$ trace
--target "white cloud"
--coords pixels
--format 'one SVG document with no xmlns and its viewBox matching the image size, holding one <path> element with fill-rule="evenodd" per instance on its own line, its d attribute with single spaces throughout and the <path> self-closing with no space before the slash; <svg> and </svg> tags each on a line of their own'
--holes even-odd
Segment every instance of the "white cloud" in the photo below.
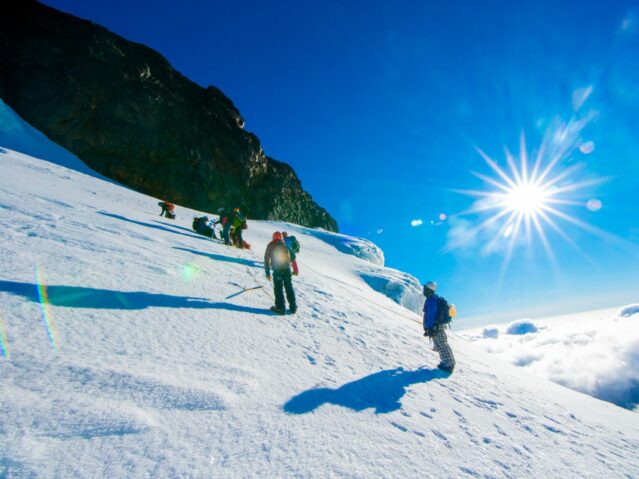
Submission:
<svg viewBox="0 0 639 479">
<path fill-rule="evenodd" d="M 463 333 L 465 337 L 516 366 L 525 367 L 531 372 L 568 387 L 629 409 L 639 409 L 639 303 L 622 308 L 614 317 L 605 318 L 584 316 L 579 319 L 552 319 L 531 321 L 525 320 Z"/>
<path fill-rule="evenodd" d="M 627 317 L 631 316 L 635 314 L 639 314 L 639 304 L 634 304 L 626 306 L 620 310 L 619 315 L 623 317 Z"/>
<path fill-rule="evenodd" d="M 496 328 L 484 328 L 482 332 L 482 336 L 485 338 L 497 339 L 499 335 L 499 330 Z"/>
<path fill-rule="evenodd" d="M 538 328 L 532 321 L 528 320 L 519 320 L 513 322 L 509 324 L 506 330 L 506 333 L 512 335 L 520 335 L 538 332 Z"/>
<path fill-rule="evenodd" d="M 414 227 L 420 226 L 423 225 L 423 220 L 421 219 L 413 219 L 411 222 L 411 226 Z"/>
</svg>

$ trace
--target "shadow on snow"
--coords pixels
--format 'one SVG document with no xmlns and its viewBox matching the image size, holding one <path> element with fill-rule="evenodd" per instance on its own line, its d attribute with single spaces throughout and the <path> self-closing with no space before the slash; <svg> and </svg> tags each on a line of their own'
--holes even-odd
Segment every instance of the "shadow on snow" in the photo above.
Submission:
<svg viewBox="0 0 639 479">
<path fill-rule="evenodd" d="M 193 234 L 197 234 L 199 235 L 199 233 L 198 233 L 192 229 L 168 222 L 161 221 L 157 220 L 153 220 L 153 222 L 158 224 L 185 231 Z M 215 238 L 210 238 L 203 235 L 200 235 L 204 237 L 209 240 L 213 241 L 222 242 L 222 240 L 216 236 Z"/>
<path fill-rule="evenodd" d="M 311 412 L 326 403 L 342 406 L 359 412 L 369 408 L 374 408 L 377 414 L 393 412 L 401 407 L 400 400 L 404 395 L 408 386 L 419 383 L 423 383 L 436 379 L 446 378 L 450 375 L 438 369 L 427 369 L 423 368 L 413 371 L 406 371 L 402 367 L 390 370 L 384 370 L 343 385 L 337 389 L 323 388 L 316 388 L 305 391 L 290 399 L 283 407 L 284 411 L 291 414 L 303 414 Z"/>
<path fill-rule="evenodd" d="M 166 227 L 159 224 L 152 224 L 130 219 L 123 216 L 103 211 L 99 211 L 98 213 L 105 216 L 143 226 L 150 228 L 156 229 L 193 238 L 202 239 L 210 242 L 210 239 L 201 235 L 184 233 L 171 228 Z"/>
<path fill-rule="evenodd" d="M 156 293 L 117 291 L 76 286 L 46 285 L 46 297 L 48 304 L 63 307 L 104 309 L 138 310 L 153 307 L 208 309 L 220 309 L 257 314 L 272 315 L 269 310 L 238 305 L 230 303 L 208 301 L 204 298 L 177 296 Z M 6 292 L 23 297 L 33 302 L 40 302 L 40 298 L 36 284 L 4 280 L 0 280 L 0 292 Z"/>
<path fill-rule="evenodd" d="M 216 261 L 221 261 L 239 264 L 251 267 L 263 268 L 263 262 L 257 261 L 241 258 L 233 257 L 211 253 L 208 253 L 186 248 L 180 247 L 173 247 L 173 249 L 183 251 L 202 256 L 207 257 Z"/>
</svg>

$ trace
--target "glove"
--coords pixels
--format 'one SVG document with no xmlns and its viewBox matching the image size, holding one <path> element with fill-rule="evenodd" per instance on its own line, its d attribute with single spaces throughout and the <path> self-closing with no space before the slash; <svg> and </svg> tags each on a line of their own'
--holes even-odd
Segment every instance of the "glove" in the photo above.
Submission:
<svg viewBox="0 0 639 479">
<path fill-rule="evenodd" d="M 272 279 L 271 275 L 268 275 L 266 276 L 267 280 L 271 281 Z"/>
<path fill-rule="evenodd" d="M 424 330 L 424 336 L 427 337 L 431 337 L 433 333 L 432 329 L 426 328 Z"/>
</svg>

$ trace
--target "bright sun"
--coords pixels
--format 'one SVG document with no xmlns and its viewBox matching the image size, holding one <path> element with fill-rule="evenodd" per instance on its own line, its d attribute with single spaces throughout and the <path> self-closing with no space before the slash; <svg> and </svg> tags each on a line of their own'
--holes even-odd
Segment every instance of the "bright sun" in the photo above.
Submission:
<svg viewBox="0 0 639 479">
<path fill-rule="evenodd" d="M 459 235 L 446 246 L 445 250 L 450 251 L 475 238 L 481 233 L 486 242 L 483 247 L 489 251 L 503 251 L 507 263 L 516 244 L 523 243 L 532 244 L 534 240 L 538 240 L 551 258 L 555 258 L 545 230 L 549 228 L 568 242 L 576 246 L 570 237 L 562 230 L 560 221 L 564 221 L 593 232 L 593 228 L 562 210 L 562 206 L 571 205 L 585 206 L 586 202 L 577 200 L 572 194 L 588 185 L 600 183 L 601 179 L 578 182 L 573 178 L 578 165 L 561 168 L 563 161 L 568 157 L 568 148 L 561 149 L 557 152 L 545 153 L 543 145 L 537 153 L 534 161 L 529 164 L 524 138 L 522 133 L 519 158 L 516 158 L 506 149 L 506 160 L 508 168 L 504 169 L 478 148 L 479 153 L 495 174 L 491 176 L 479 173 L 472 173 L 489 185 L 485 190 L 456 190 L 478 198 L 473 207 L 459 215 L 483 215 L 483 221 Z M 508 241 L 503 249 L 500 242 L 504 240 Z"/>
<path fill-rule="evenodd" d="M 546 202 L 552 196 L 545 189 L 531 183 L 523 183 L 510 188 L 509 192 L 503 194 L 503 206 L 506 210 L 529 216 L 535 216 L 544 209 Z"/>
</svg>

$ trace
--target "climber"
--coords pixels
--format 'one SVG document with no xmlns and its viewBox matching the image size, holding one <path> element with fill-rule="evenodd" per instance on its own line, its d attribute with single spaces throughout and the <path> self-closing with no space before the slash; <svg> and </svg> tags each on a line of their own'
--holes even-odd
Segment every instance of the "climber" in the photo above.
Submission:
<svg viewBox="0 0 639 479">
<path fill-rule="evenodd" d="M 209 219 L 206 215 L 202 217 L 194 217 L 192 225 L 192 229 L 196 232 L 207 237 L 216 239 L 215 233 L 213 228 L 209 224 Z"/>
<path fill-rule="evenodd" d="M 281 233 L 276 231 L 272 236 L 272 240 L 268 245 L 265 252 L 264 261 L 265 271 L 267 279 L 273 281 L 275 301 L 275 305 L 269 309 L 274 312 L 281 315 L 286 313 L 284 297 L 284 291 L 285 289 L 290 314 L 295 314 L 297 309 L 295 294 L 292 285 L 291 264 L 290 251 L 285 244 Z M 271 278 L 271 269 L 274 275 Z"/>
<path fill-rule="evenodd" d="M 220 224 L 222 225 L 222 233 L 221 235 L 225 245 L 230 245 L 230 239 L 229 235 L 231 226 L 230 215 L 226 211 L 224 207 L 218 209 L 219 220 L 215 222 L 213 226 Z"/>
<path fill-rule="evenodd" d="M 247 223 L 245 217 L 241 213 L 239 208 L 234 208 L 232 217 L 231 218 L 231 226 L 233 230 L 231 237 L 233 245 L 241 249 L 245 248 L 245 244 L 242 235 L 242 231 L 247 228 Z"/>
<path fill-rule="evenodd" d="M 162 209 L 160 215 L 161 216 L 165 216 L 170 219 L 174 219 L 176 218 L 175 209 L 175 205 L 167 201 L 161 201 L 157 203 Z"/>
<path fill-rule="evenodd" d="M 436 294 L 437 285 L 434 281 L 429 281 L 424 285 L 423 292 L 427 299 L 424 306 L 424 317 L 423 321 L 424 331 L 424 335 L 433 340 L 435 350 L 439 353 L 441 361 L 437 368 L 450 373 L 453 371 L 456 363 L 451 349 L 448 343 L 447 337 L 445 330 L 451 318 L 447 301 Z"/>
</svg>

